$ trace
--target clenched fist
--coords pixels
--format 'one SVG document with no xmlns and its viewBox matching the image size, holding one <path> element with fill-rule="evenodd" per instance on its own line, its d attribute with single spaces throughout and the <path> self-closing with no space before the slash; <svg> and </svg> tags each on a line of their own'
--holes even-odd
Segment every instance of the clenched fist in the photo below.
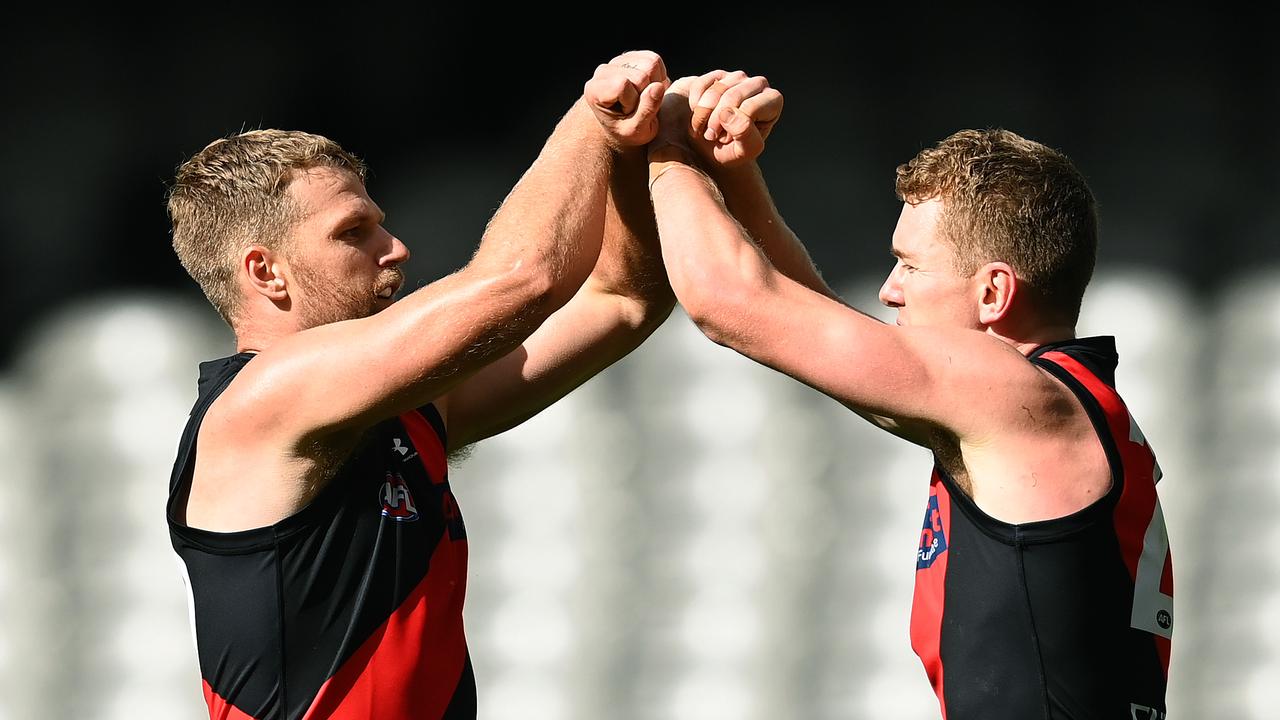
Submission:
<svg viewBox="0 0 1280 720">
<path fill-rule="evenodd" d="M 585 101 L 615 146 L 622 147 L 644 146 L 653 139 L 658 129 L 658 110 L 669 81 L 665 66 L 660 56 L 650 51 L 630 51 L 617 56 L 607 63 L 598 66 L 592 78 L 584 86 Z"/>
</svg>

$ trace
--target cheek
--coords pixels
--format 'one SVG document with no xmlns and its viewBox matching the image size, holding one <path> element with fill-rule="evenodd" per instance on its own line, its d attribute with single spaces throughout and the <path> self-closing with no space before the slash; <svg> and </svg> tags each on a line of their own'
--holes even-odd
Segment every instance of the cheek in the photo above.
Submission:
<svg viewBox="0 0 1280 720">
<path fill-rule="evenodd" d="M 928 318 L 943 319 L 950 321 L 957 321 L 963 319 L 968 309 L 967 299 L 961 289 L 939 278 L 916 274 L 905 280 L 902 285 L 903 296 L 912 312 L 918 319 Z"/>
</svg>

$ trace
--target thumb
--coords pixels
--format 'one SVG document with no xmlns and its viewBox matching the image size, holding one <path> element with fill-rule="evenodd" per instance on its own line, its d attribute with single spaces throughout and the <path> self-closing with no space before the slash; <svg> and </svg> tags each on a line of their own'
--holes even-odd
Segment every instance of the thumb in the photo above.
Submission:
<svg viewBox="0 0 1280 720">
<path fill-rule="evenodd" d="M 721 112 L 719 117 L 721 128 L 736 140 L 742 140 L 756 130 L 755 124 L 747 114 L 733 107 L 726 107 Z"/>
<path fill-rule="evenodd" d="M 643 122 L 656 114 L 663 100 L 665 87 L 663 82 L 652 82 L 640 94 L 634 115 L 634 119 L 638 122 Z"/>
</svg>

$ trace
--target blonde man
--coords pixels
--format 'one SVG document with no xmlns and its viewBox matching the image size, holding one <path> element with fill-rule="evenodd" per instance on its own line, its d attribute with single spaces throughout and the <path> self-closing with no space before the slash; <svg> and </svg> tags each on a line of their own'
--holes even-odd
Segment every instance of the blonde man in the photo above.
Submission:
<svg viewBox="0 0 1280 720">
<path fill-rule="evenodd" d="M 667 316 L 674 303 L 660 264 L 646 193 L 643 146 L 653 135 L 667 71 L 654 53 L 630 51 L 601 66 L 492 219 L 467 266 L 396 301 L 408 248 L 383 227 L 384 215 L 366 191 L 362 164 L 335 143 L 314 134 L 268 130 L 248 132 L 212 143 L 180 168 L 169 198 L 174 246 L 182 262 L 235 332 L 236 353 L 201 365 L 199 392 L 174 465 L 168 510 L 172 541 L 187 572 L 204 692 L 212 718 L 475 718 L 475 684 L 462 624 L 467 558 L 466 530 L 448 484 L 447 455 L 526 420 L 635 347 Z"/>
<path fill-rule="evenodd" d="M 1029 718 L 1163 718 L 1172 622 L 1172 569 L 1155 484 L 1160 475 L 1154 456 L 1115 388 L 1116 347 L 1111 337 L 1076 338 L 1075 323 L 1094 262 L 1097 234 L 1094 199 L 1085 181 L 1063 154 L 1004 130 L 959 131 L 898 168 L 897 192 L 904 205 L 891 244 L 896 263 L 880 291 L 881 302 L 897 311 L 897 324 L 883 324 L 845 305 L 826 285 L 774 207 L 754 161 L 782 108 L 782 97 L 764 78 L 719 71 L 673 83 L 660 113 L 661 132 L 650 146 L 651 189 L 665 265 L 677 298 L 708 337 L 822 391 L 887 431 L 931 450 L 935 459 L 917 562 L 911 636 L 948 720 L 1025 720 Z"/>
</svg>

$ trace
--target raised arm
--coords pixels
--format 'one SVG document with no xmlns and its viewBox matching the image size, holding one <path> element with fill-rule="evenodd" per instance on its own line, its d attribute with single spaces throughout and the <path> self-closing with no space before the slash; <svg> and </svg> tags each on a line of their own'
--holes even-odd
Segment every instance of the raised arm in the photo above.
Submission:
<svg viewBox="0 0 1280 720">
<path fill-rule="evenodd" d="M 697 152 L 702 166 L 716 182 L 728 209 L 779 272 L 807 287 L 835 299 L 840 299 L 823 279 L 806 249 L 783 219 L 774 202 L 757 161 L 767 140 L 780 118 L 783 107 L 783 96 L 770 86 L 764 76 L 748 76 L 745 72 L 716 70 L 703 75 L 680 79 L 681 89 L 687 90 L 692 117 L 689 129 L 690 146 Z"/>
<path fill-rule="evenodd" d="M 540 411 L 638 346 L 669 314 L 675 303 L 662 264 L 646 183 L 647 164 L 644 146 L 657 130 L 657 109 L 668 81 L 662 59 L 649 51 L 627 52 L 600 66 L 584 89 L 584 98 L 610 140 L 612 173 L 609 177 L 602 248 L 594 269 L 575 297 L 546 321 L 520 348 L 487 366 L 453 390 L 446 399 L 451 451 L 506 430 Z"/>
<path fill-rule="evenodd" d="M 1002 389 L 1017 382 L 1042 383 L 1038 373 L 1008 344 L 974 331 L 888 326 L 843 304 L 827 294 L 781 272 L 728 209 L 715 182 L 697 166 L 703 154 L 693 146 L 686 129 L 694 122 L 678 81 L 663 102 L 660 134 L 650 148 L 651 190 L 664 259 L 672 287 L 691 318 L 710 339 L 798 379 L 866 415 L 882 417 L 894 431 L 924 445 L 936 429 L 976 439 L 991 425 L 983 419 Z M 737 152 L 729 142 L 716 149 L 722 154 Z"/>
<path fill-rule="evenodd" d="M 539 156 L 509 194 L 489 224 L 471 261 L 460 271 L 420 289 L 370 317 L 335 322 L 281 336 L 271 342 L 242 371 L 210 409 L 201 427 L 189 511 L 197 527 L 232 530 L 269 524 L 296 511 L 323 485 L 328 472 L 354 447 L 366 427 L 432 401 L 478 369 L 513 350 L 575 294 L 595 264 L 601 240 L 611 150 L 589 108 L 579 100 L 560 121 Z M 330 247 L 344 258 L 366 250 L 369 244 L 393 246 L 359 180 L 351 175 L 335 195 L 334 203 L 363 216 L 361 237 L 347 238 L 342 224 L 334 228 Z M 274 302 L 295 303 L 288 272 L 269 291 L 282 295 Z M 301 221 L 297 227 L 315 230 L 314 218 Z"/>
<path fill-rule="evenodd" d="M 471 261 L 462 270 L 420 289 L 372 317 L 329 324 L 291 335 L 269 346 L 243 373 L 244 388 L 255 387 L 250 404 L 260 409 L 264 392 L 290 399 L 278 414 L 262 409 L 249 413 L 257 417 L 268 416 L 271 427 L 285 421 L 308 434 L 368 425 L 431 401 L 466 375 L 517 346 L 553 312 L 569 300 L 587 276 L 598 254 L 604 214 L 604 188 L 609 165 L 609 151 L 587 107 L 578 101 L 563 118 L 535 161 L 509 194 L 489 224 Z"/>
</svg>

